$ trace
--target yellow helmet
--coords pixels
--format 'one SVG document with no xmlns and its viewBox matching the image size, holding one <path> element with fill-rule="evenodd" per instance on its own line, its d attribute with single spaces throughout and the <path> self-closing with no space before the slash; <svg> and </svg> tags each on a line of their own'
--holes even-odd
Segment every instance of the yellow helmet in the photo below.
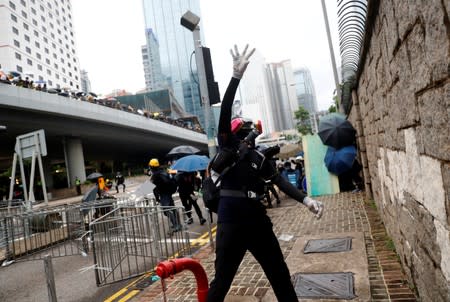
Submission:
<svg viewBox="0 0 450 302">
<path fill-rule="evenodd" d="M 150 160 L 148 165 L 151 167 L 159 167 L 160 165 L 158 159 L 154 158 Z"/>
</svg>

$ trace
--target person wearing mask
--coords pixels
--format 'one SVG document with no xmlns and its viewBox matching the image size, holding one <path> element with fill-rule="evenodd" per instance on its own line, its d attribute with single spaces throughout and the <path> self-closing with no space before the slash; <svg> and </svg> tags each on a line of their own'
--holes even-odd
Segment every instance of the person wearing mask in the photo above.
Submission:
<svg viewBox="0 0 450 302">
<path fill-rule="evenodd" d="M 301 176 L 299 171 L 295 169 L 292 168 L 292 166 L 291 162 L 287 161 L 284 164 L 284 169 L 281 175 L 288 181 L 293 185 L 298 188 L 300 188 L 300 176 Z"/>
<path fill-rule="evenodd" d="M 195 188 L 196 184 L 196 172 L 182 172 L 177 176 L 178 184 L 178 188 L 179 196 L 185 210 L 185 212 L 188 218 L 186 222 L 188 224 L 193 224 L 192 210 L 193 206 L 199 218 L 200 225 L 202 225 L 207 221 L 203 217 L 202 212 L 197 202 L 197 197 L 194 193 Z"/>
<path fill-rule="evenodd" d="M 177 188 L 175 180 L 163 169 L 160 167 L 159 160 L 154 158 L 149 161 L 150 173 L 150 180 L 155 186 L 153 191 L 156 201 L 160 203 L 161 206 L 166 207 L 174 207 L 174 201 L 171 194 L 175 193 Z M 178 213 L 175 209 L 164 209 L 164 215 L 167 216 L 171 224 L 171 229 L 170 233 L 177 232 L 182 230 Z"/>
<path fill-rule="evenodd" d="M 267 215 L 264 205 L 260 202 L 264 195 L 264 184 L 268 179 L 291 197 L 304 205 L 320 219 L 323 211 L 323 204 L 306 196 L 277 173 L 276 169 L 265 158 L 264 154 L 255 150 L 255 139 L 262 129 L 250 121 L 240 118 L 231 119 L 233 101 L 240 81 L 249 63 L 249 59 L 254 50 L 247 53 L 248 44 L 241 54 L 236 45 L 231 52 L 233 59 L 233 75 L 224 96 L 221 106 L 218 131 L 219 152 L 211 164 L 212 177 L 220 177 L 220 199 L 218 207 L 218 218 L 216 236 L 216 248 L 215 275 L 210 285 L 207 302 L 219 302 L 224 300 L 246 251 L 249 250 L 262 267 L 273 289 L 278 301 L 298 301 L 297 296 L 291 281 L 291 277 L 283 256 L 279 243 L 273 231 L 270 219 Z"/>
</svg>

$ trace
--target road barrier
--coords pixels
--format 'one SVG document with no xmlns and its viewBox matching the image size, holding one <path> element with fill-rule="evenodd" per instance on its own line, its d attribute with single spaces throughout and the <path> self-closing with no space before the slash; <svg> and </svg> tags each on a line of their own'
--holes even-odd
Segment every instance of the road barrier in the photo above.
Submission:
<svg viewBox="0 0 450 302">
<path fill-rule="evenodd" d="M 44 208 L 28 211 L 22 207 L 10 209 L 9 213 L 5 211 L 1 212 L 0 219 L 0 261 L 3 265 L 12 261 L 31 260 L 36 260 L 41 259 L 48 254 L 54 257 L 77 255 L 87 253 L 89 248 L 88 239 L 89 223 L 107 213 L 117 207 L 117 200 L 111 199 L 73 205 L 68 205 Z"/>
<path fill-rule="evenodd" d="M 154 270 L 159 262 L 173 258 L 184 257 L 191 255 L 190 239 L 184 222 L 183 207 L 171 207 L 149 206 L 143 207 L 121 206 L 90 223 L 90 227 L 95 267 L 96 281 L 98 286 L 104 285 L 134 277 Z"/>
</svg>

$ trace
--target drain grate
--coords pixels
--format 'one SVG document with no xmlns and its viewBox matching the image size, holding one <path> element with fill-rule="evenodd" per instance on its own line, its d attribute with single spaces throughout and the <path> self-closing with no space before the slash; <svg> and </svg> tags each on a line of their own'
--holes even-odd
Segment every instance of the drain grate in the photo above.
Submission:
<svg viewBox="0 0 450 302">
<path fill-rule="evenodd" d="M 344 238 L 325 239 L 309 240 L 306 245 L 305 244 L 304 253 L 317 253 L 334 252 L 338 252 L 347 251 L 351 250 L 352 241 L 352 237 L 346 237 Z"/>
<path fill-rule="evenodd" d="M 298 273 L 293 276 L 295 290 L 298 298 L 327 299 L 351 299 L 355 298 L 353 280 L 353 273 L 349 272 L 343 273 Z"/>
</svg>

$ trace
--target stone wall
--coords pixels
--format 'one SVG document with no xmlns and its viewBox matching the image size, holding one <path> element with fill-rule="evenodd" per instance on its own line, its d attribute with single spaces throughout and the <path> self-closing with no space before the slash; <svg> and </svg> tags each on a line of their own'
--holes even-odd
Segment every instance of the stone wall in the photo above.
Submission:
<svg viewBox="0 0 450 302">
<path fill-rule="evenodd" d="M 367 23 L 370 28 L 367 32 L 358 73 L 357 87 L 353 94 L 353 104 L 349 118 L 358 130 L 358 141 L 366 186 L 366 190 L 376 203 L 387 230 L 394 243 L 403 265 L 404 269 L 422 301 L 450 301 L 450 196 L 450 2 L 446 0 L 424 0 L 402 1 L 387 0 L 383 1 L 370 1 Z"/>
</svg>

